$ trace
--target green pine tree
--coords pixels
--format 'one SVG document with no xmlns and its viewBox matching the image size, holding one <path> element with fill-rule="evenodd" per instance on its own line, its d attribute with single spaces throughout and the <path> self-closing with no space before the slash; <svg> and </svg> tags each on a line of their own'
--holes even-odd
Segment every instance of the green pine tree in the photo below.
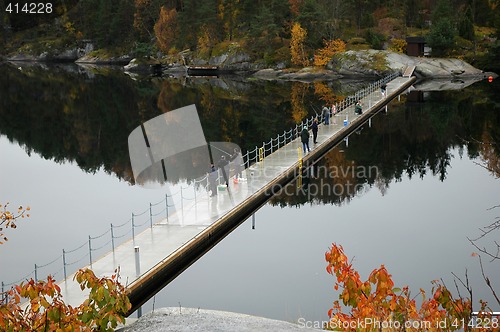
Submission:
<svg viewBox="0 0 500 332">
<path fill-rule="evenodd" d="M 432 23 L 430 31 L 427 37 L 427 41 L 432 50 L 432 54 L 435 56 L 444 56 L 453 49 L 455 42 L 456 31 L 454 22 L 452 18 L 454 11 L 452 11 L 450 1 L 448 0 L 439 0 L 432 14 Z"/>
</svg>

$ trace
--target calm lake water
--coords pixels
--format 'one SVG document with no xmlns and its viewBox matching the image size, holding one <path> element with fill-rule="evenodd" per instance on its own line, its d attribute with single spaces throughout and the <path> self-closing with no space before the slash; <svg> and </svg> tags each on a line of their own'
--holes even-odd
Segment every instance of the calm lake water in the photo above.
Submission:
<svg viewBox="0 0 500 332">
<path fill-rule="evenodd" d="M 499 204 L 500 102 L 498 83 L 479 82 L 462 90 L 416 93 L 394 101 L 359 132 L 331 151 L 319 164 L 323 167 L 362 167 L 378 170 L 373 173 L 311 179 L 309 194 L 285 195 L 275 198 L 257 212 L 255 230 L 249 219 L 147 303 L 144 311 L 165 306 L 180 306 L 233 311 L 291 321 L 300 319 L 326 321 L 328 310 L 338 295 L 333 289 L 334 280 L 325 270 L 324 254 L 333 242 L 342 245 L 363 278 L 384 263 L 398 286 L 409 285 L 415 295 L 419 288 L 431 290 L 431 281 L 442 278 L 450 286 L 454 285 L 451 271 L 462 277 L 467 269 L 477 298 L 493 301 L 480 275 L 478 260 L 470 256 L 475 250 L 467 239 L 480 235 L 479 229 L 494 222 L 500 210 L 490 208 Z M 9 241 L 0 247 L 0 280 L 8 284 L 30 274 L 34 267 L 57 261 L 38 271 L 39 279 L 48 273 L 62 277 L 61 249 L 71 250 L 85 244 L 89 235 L 95 237 L 109 230 L 111 224 L 125 224 L 133 212 L 138 213 L 164 198 L 164 192 L 133 186 L 127 150 L 127 136 L 136 126 L 158 114 L 193 103 L 197 105 L 207 141 L 232 141 L 246 149 L 252 149 L 318 111 L 322 101 L 348 94 L 368 83 L 362 82 L 299 83 L 250 81 L 243 79 L 166 79 L 134 80 L 117 70 L 106 68 L 90 71 L 76 67 L 43 69 L 36 67 L 19 69 L 3 66 L 0 70 L 0 202 L 31 206 L 31 218 L 19 223 L 18 229 L 8 231 Z M 495 281 L 500 274 L 500 263 L 485 263 L 486 273 Z M 311 190 L 326 183 L 342 189 L 333 194 Z M 491 247 L 499 235 L 494 233 L 480 244 Z M 348 188 L 347 183 L 356 184 L 356 190 Z"/>
</svg>

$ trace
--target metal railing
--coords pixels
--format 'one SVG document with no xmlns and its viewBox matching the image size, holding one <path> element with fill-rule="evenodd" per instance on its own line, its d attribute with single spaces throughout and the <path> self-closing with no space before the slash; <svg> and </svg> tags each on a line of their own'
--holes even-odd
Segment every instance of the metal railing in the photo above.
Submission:
<svg viewBox="0 0 500 332">
<path fill-rule="evenodd" d="M 302 121 L 301 123 L 277 136 L 276 138 L 272 138 L 269 142 L 263 142 L 261 147 L 257 146 L 253 149 L 247 151 L 243 157 L 245 167 L 249 167 L 263 158 L 291 142 L 300 136 L 300 133 L 305 124 L 309 129 L 317 116 L 319 123 L 323 122 L 323 114 L 318 115 L 314 115 Z M 382 87 L 397 77 L 401 76 L 401 72 L 395 72 L 373 83 L 352 95 L 348 96 L 341 101 L 335 104 L 337 114 L 345 110 L 356 103 L 359 100 L 377 91 L 380 91 Z"/>
<path fill-rule="evenodd" d="M 184 207 L 184 201 L 195 201 L 201 196 L 197 191 L 205 192 L 208 185 L 208 177 L 206 176 L 199 179 L 194 180 L 192 186 L 184 187 L 180 183 L 178 192 L 171 194 L 165 194 L 165 196 L 161 201 L 154 203 L 150 203 L 148 208 L 139 213 L 132 213 L 129 219 L 120 224 L 111 223 L 110 228 L 101 234 L 94 236 L 88 236 L 88 240 L 73 248 L 69 249 L 62 249 L 61 255 L 44 264 L 34 264 L 34 269 L 23 277 L 13 282 L 0 282 L 0 303 L 6 294 L 12 287 L 32 278 L 36 281 L 40 280 L 39 276 L 45 276 L 50 275 L 55 278 L 60 276 L 65 279 L 80 267 L 87 265 L 92 266 L 98 256 L 104 253 L 114 252 L 119 245 L 129 239 L 135 240 L 137 230 L 142 231 L 148 227 L 152 228 L 155 223 L 164 220 L 169 223 L 174 211 L 174 197 L 180 200 L 181 211 Z M 222 182 L 220 175 L 218 182 Z M 191 191 L 195 194 L 186 194 Z"/>
<path fill-rule="evenodd" d="M 70 250 L 62 249 L 62 254 L 45 264 L 34 264 L 34 270 L 18 280 L 9 283 L 1 282 L 0 301 L 11 287 L 32 277 L 37 281 L 41 272 L 50 267 L 55 267 L 52 275 L 55 279 L 60 273 L 66 280 L 71 271 L 76 271 L 77 268 L 68 269 L 80 263 L 87 261 L 91 268 L 98 251 L 102 252 L 106 248 L 114 253 L 116 247 L 127 239 L 127 235 L 132 234 L 132 239 L 135 240 L 136 230 L 147 225 L 152 228 L 159 216 L 168 223 L 174 206 L 174 197 L 180 196 L 181 213 L 184 211 L 184 201 L 192 201 L 196 204 L 198 199 L 202 193 L 206 194 L 209 187 L 207 176 L 194 181 L 194 185 L 185 188 L 180 185 L 179 191 L 174 194 L 165 194 L 165 198 L 156 203 L 149 203 L 149 207 L 140 213 L 132 213 L 130 219 L 118 225 L 111 223 L 109 229 L 101 234 L 93 237 L 89 235 L 87 241 Z M 291 142 L 299 136 L 304 125 L 310 128 L 315 118 L 322 122 L 324 117 L 320 114 L 307 118 L 300 123 L 267 142 L 263 142 L 261 147 L 257 146 L 252 150 L 248 150 L 243 157 L 242 167 L 247 168 Z M 397 72 L 372 83 L 367 87 L 347 97 L 335 105 L 337 113 L 344 111 L 361 99 L 376 91 L 380 91 L 381 87 L 402 74 Z M 219 171 L 217 182 L 220 186 L 225 180 Z M 190 198 L 185 195 L 187 189 L 193 189 L 194 196 Z M 200 188 L 201 194 L 196 193 Z M 60 269 L 56 267 L 59 263 Z"/>
</svg>

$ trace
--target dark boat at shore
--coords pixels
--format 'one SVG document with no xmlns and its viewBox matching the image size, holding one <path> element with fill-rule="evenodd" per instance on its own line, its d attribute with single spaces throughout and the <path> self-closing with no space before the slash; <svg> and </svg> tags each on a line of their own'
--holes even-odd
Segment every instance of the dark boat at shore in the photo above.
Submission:
<svg viewBox="0 0 500 332">
<path fill-rule="evenodd" d="M 193 76 L 217 76 L 219 72 L 219 68 L 216 66 L 189 66 L 187 70 L 188 75 Z"/>
</svg>

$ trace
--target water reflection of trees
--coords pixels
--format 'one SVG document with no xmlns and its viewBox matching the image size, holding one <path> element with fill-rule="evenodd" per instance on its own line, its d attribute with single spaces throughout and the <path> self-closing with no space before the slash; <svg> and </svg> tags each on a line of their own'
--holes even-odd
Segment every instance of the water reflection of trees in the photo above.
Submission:
<svg viewBox="0 0 500 332">
<path fill-rule="evenodd" d="M 404 97 L 399 103 L 392 103 L 388 113 L 381 113 L 373 119 L 371 129 L 366 124 L 361 131 L 350 136 L 348 148 L 344 143 L 329 152 L 318 164 L 318 168 L 335 169 L 339 168 L 345 170 L 354 167 L 368 169 L 375 166 L 378 172 L 367 172 L 364 176 L 353 176 L 349 171 L 344 177 L 340 171 L 337 177 L 325 176 L 320 172 L 319 177 L 303 178 L 304 186 L 299 190 L 285 190 L 271 201 L 277 205 L 299 205 L 307 203 L 320 204 L 342 204 L 374 186 L 384 194 L 392 181 L 401 181 L 404 176 L 411 178 L 415 176 L 423 177 L 430 174 L 444 181 L 453 156 L 453 150 L 458 149 L 460 158 L 467 150 L 468 157 L 477 160 L 497 178 L 499 174 L 500 138 L 499 131 L 500 117 L 495 107 L 493 90 L 483 90 L 481 85 L 462 91 L 433 93 L 425 103 L 408 103 Z M 328 185 L 338 189 L 333 192 L 326 190 L 317 190 Z M 298 186 L 295 181 L 289 187 Z M 343 186 L 344 190 L 339 190 L 339 185 Z"/>
<path fill-rule="evenodd" d="M 0 79 L 0 133 L 23 146 L 28 153 L 39 153 L 43 158 L 61 162 L 74 162 L 85 171 L 92 172 L 102 169 L 132 183 L 132 176 L 128 154 L 127 139 L 130 132 L 142 123 L 162 113 L 191 104 L 196 104 L 207 141 L 231 141 L 246 149 L 252 149 L 295 125 L 300 117 L 313 115 L 321 103 L 351 92 L 354 85 L 337 82 L 318 83 L 250 81 L 240 77 L 233 79 L 209 79 L 201 78 L 132 80 L 120 71 L 107 70 L 106 74 L 83 71 L 77 67 L 63 70 L 56 67 L 49 70 L 35 66 L 21 70 L 9 65 L 2 65 Z M 388 114 L 383 121 L 375 120 L 373 129 L 351 138 L 350 147 L 341 156 L 331 157 L 332 166 L 342 159 L 361 165 L 378 165 L 382 171 L 379 185 L 388 179 L 400 179 L 403 173 L 424 175 L 430 170 L 444 178 L 449 160 L 448 152 L 450 145 L 466 147 L 472 157 L 481 157 L 484 163 L 498 170 L 499 114 L 494 110 L 499 97 L 493 92 L 495 88 L 475 85 L 463 91 L 435 94 L 432 99 L 423 104 L 410 106 L 398 105 L 399 111 Z M 489 143 L 484 145 L 478 144 L 475 140 Z M 368 184 L 372 185 L 376 179 L 370 179 Z"/>
<path fill-rule="evenodd" d="M 0 90 L 2 94 L 0 101 L 0 133 L 23 146 L 28 153 L 39 153 L 43 158 L 61 162 L 74 162 L 87 173 L 102 169 L 132 183 L 133 179 L 128 158 L 127 138 L 131 131 L 142 123 L 164 112 L 196 103 L 207 141 L 227 141 L 236 143 L 244 149 L 259 145 L 294 125 L 290 98 L 290 84 L 266 82 L 253 83 L 244 80 L 208 79 L 190 78 L 179 80 L 132 80 L 120 71 L 110 71 L 105 74 L 83 71 L 77 67 L 54 67 L 48 70 L 42 66 L 23 66 L 22 71 L 11 65 L 1 65 Z M 297 83 L 303 85 L 307 91 L 307 84 Z"/>
</svg>

